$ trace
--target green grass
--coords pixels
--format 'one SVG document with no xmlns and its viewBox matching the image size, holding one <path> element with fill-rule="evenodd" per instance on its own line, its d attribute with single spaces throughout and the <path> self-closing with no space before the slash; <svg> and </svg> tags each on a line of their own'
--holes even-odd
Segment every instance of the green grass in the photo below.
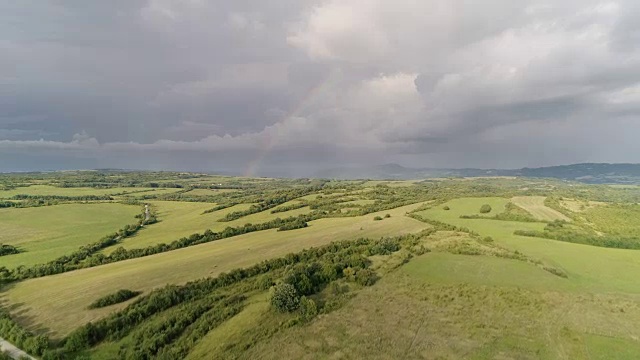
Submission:
<svg viewBox="0 0 640 360">
<path fill-rule="evenodd" d="M 243 353 L 215 353 L 219 359 L 344 358 L 416 359 L 421 358 L 446 359 L 605 359 L 638 359 L 640 328 L 635 325 L 640 318 L 639 296 L 632 297 L 565 292 L 561 277 L 557 279 L 533 265 L 522 262 L 491 257 L 431 253 L 412 259 L 408 264 L 385 276 L 372 287 L 363 289 L 341 309 L 313 320 L 310 324 L 286 329 Z M 220 338 L 205 338 L 198 348 L 220 349 L 212 342 Z M 249 330 L 252 325 L 243 325 Z"/>
<path fill-rule="evenodd" d="M 231 189 L 194 189 L 185 193 L 185 195 L 192 196 L 212 196 L 221 194 L 223 193 L 236 192 L 239 190 Z"/>
<path fill-rule="evenodd" d="M 590 359 L 597 360 L 634 359 L 640 359 L 640 345 L 636 342 L 625 339 L 594 335 L 586 335 L 585 340 L 587 351 Z"/>
<path fill-rule="evenodd" d="M 545 206 L 544 202 L 547 197 L 541 196 L 519 196 L 511 199 L 514 204 L 522 208 L 531 214 L 535 218 L 539 220 L 546 221 L 562 220 L 567 221 L 571 221 L 568 217 L 556 210 Z"/>
<path fill-rule="evenodd" d="M 571 289 L 573 285 L 569 280 L 554 275 L 532 264 L 517 260 L 486 256 L 464 256 L 445 253 L 435 252 L 418 258 L 401 268 L 401 271 L 413 276 L 435 282 L 450 283 L 520 287 L 529 289 L 550 290 L 558 291 Z"/>
<path fill-rule="evenodd" d="M 159 222 L 149 226 L 132 237 L 125 239 L 122 243 L 104 250 L 106 254 L 110 253 L 120 246 L 128 249 L 133 248 L 140 248 L 161 243 L 169 243 L 180 238 L 189 236 L 195 233 L 202 233 L 206 230 L 220 231 L 227 227 L 235 227 L 242 226 L 248 223 L 259 224 L 279 217 L 284 218 L 310 212 L 308 207 L 273 214 L 268 210 L 258 213 L 249 215 L 233 221 L 225 222 L 218 222 L 228 213 L 249 209 L 250 204 L 241 204 L 215 212 L 203 214 L 204 211 L 213 207 L 212 203 L 199 203 L 164 201 L 149 201 L 156 210 Z"/>
<path fill-rule="evenodd" d="M 44 263 L 75 251 L 81 246 L 98 241 L 103 236 L 113 233 L 128 224 L 136 223 L 135 215 L 139 214 L 142 209 L 138 206 L 126 205 L 114 203 L 100 203 L 98 204 L 68 204 L 43 207 L 0 209 L 0 243 L 13 245 L 26 252 L 0 258 L 0 265 L 12 268 L 22 265 L 28 266 Z"/>
<path fill-rule="evenodd" d="M 105 253 L 110 253 L 119 246 L 126 248 L 140 248 L 160 243 L 167 243 L 195 233 L 201 233 L 210 228 L 213 228 L 217 220 L 224 216 L 229 212 L 243 210 L 250 206 L 243 204 L 216 212 L 205 214 L 203 212 L 213 207 L 216 204 L 193 202 L 161 201 L 148 201 L 153 207 L 159 222 L 146 227 L 142 230 L 132 237 L 126 239 L 116 246 L 104 250 Z"/>
<path fill-rule="evenodd" d="M 253 297 L 248 302 L 248 304 L 244 310 L 232 318 L 210 332 L 199 342 L 186 359 L 196 360 L 209 358 L 213 355 L 222 353 L 226 346 L 238 341 L 244 337 L 250 336 L 250 330 L 254 328 L 258 320 L 268 316 L 271 310 L 269 300 L 268 293 L 264 293 Z"/>
<path fill-rule="evenodd" d="M 23 325 L 34 330 L 40 329 L 54 336 L 63 336 L 78 326 L 101 317 L 114 309 L 120 308 L 126 304 L 119 304 L 106 309 L 86 310 L 87 306 L 96 299 L 123 288 L 135 291 L 147 291 L 166 284 L 177 284 L 204 277 L 215 276 L 223 272 L 252 265 L 262 260 L 281 256 L 307 248 L 324 245 L 333 241 L 353 239 L 360 237 L 380 237 L 420 231 L 429 225 L 405 216 L 405 212 L 415 209 L 420 204 L 416 204 L 365 216 L 315 220 L 306 228 L 282 232 L 271 230 L 256 232 L 169 252 L 41 278 L 23 281 L 9 286 L 0 299 L 9 307 Z M 374 216 L 389 213 L 393 216 L 383 221 L 373 221 Z"/>
<path fill-rule="evenodd" d="M 146 195 L 158 193 L 174 192 L 181 189 L 165 189 L 143 188 L 122 188 L 124 187 L 102 189 L 85 187 L 73 188 L 63 188 L 46 185 L 34 185 L 27 187 L 22 187 L 0 192 L 0 198 L 10 198 L 16 195 L 21 195 L 23 194 L 37 196 L 51 196 L 49 195 L 66 196 L 111 195 L 116 194 L 127 193 L 139 195 L 144 194 Z"/>
<path fill-rule="evenodd" d="M 342 203 L 340 204 L 344 207 L 348 207 L 351 205 L 370 205 L 375 203 L 375 200 L 370 200 L 362 199 L 360 200 L 355 200 Z"/>
<path fill-rule="evenodd" d="M 501 204 L 505 204 L 508 199 L 492 198 L 464 198 L 452 200 L 444 205 L 451 207 L 449 211 L 442 210 L 442 205 L 419 213 L 425 217 L 468 228 L 477 232 L 482 236 L 490 236 L 499 244 L 513 250 L 517 250 L 533 258 L 539 259 L 568 273 L 569 279 L 576 288 L 580 288 L 586 291 L 603 292 L 618 292 L 640 294 L 640 284 L 637 280 L 637 274 L 640 274 L 640 251 L 596 247 L 537 238 L 517 236 L 512 233 L 516 230 L 533 230 L 542 231 L 546 224 L 540 223 L 529 223 L 480 219 L 460 219 L 459 215 L 466 215 L 477 211 L 482 204 L 489 203 L 495 211 Z"/>
<path fill-rule="evenodd" d="M 636 237 L 640 238 L 640 205 L 611 205 L 607 206 L 596 206 L 583 211 L 580 215 L 592 224 L 596 230 L 608 234 L 629 237 Z"/>
</svg>

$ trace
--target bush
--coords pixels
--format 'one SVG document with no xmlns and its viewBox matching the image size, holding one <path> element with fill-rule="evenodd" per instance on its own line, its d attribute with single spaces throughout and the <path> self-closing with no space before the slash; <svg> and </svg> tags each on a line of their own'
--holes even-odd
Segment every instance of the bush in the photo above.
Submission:
<svg viewBox="0 0 640 360">
<path fill-rule="evenodd" d="M 316 303 L 312 299 L 308 298 L 304 295 L 300 300 L 300 306 L 299 308 L 300 314 L 303 320 L 307 321 L 311 319 L 317 315 L 318 311 Z"/>
<path fill-rule="evenodd" d="M 378 279 L 378 277 L 376 273 L 372 270 L 368 269 L 362 269 L 358 271 L 357 272 L 355 278 L 356 282 L 361 285 L 366 286 L 370 286 L 374 284 Z"/>
<path fill-rule="evenodd" d="M 490 243 L 494 241 L 492 237 L 490 236 L 486 236 L 488 237 L 485 237 L 481 240 L 486 243 Z"/>
<path fill-rule="evenodd" d="M 292 312 L 299 308 L 300 304 L 300 297 L 297 292 L 294 286 L 290 284 L 286 283 L 280 283 L 274 287 L 273 293 L 271 299 L 271 304 L 277 311 L 282 312 Z"/>
<path fill-rule="evenodd" d="M 379 221 L 383 220 L 383 218 L 379 216 L 375 216 L 373 220 L 375 221 Z"/>
<path fill-rule="evenodd" d="M 17 254 L 20 252 L 18 249 L 11 245 L 4 244 L 0 244 L 0 256 L 8 255 Z"/>
<path fill-rule="evenodd" d="M 343 270 L 343 275 L 347 281 L 354 281 L 355 279 L 355 271 L 352 267 L 348 267 L 344 269 Z"/>
<path fill-rule="evenodd" d="M 383 217 L 385 218 L 389 218 L 392 216 L 389 214 L 387 214 Z"/>
<path fill-rule="evenodd" d="M 138 296 L 141 292 L 137 291 L 133 291 L 126 289 L 121 289 L 116 292 L 103 297 L 98 299 L 89 305 L 89 309 L 93 309 L 100 308 L 112 305 L 126 301 L 134 297 Z"/>
<path fill-rule="evenodd" d="M 268 275 L 266 275 L 262 277 L 259 283 L 260 289 L 265 290 L 267 290 L 271 288 L 274 284 L 272 277 Z"/>
<path fill-rule="evenodd" d="M 451 209 L 450 208 L 449 206 L 445 206 L 444 205 L 443 210 L 447 211 Z"/>
<path fill-rule="evenodd" d="M 290 222 L 285 223 L 285 224 L 278 228 L 278 231 L 285 231 L 297 229 L 304 228 L 308 226 L 308 224 L 304 219 L 298 218 L 297 220 Z"/>
<path fill-rule="evenodd" d="M 480 209 L 480 213 L 484 214 L 489 213 L 493 210 L 492 209 L 490 205 L 486 204 L 483 204 Z"/>
</svg>

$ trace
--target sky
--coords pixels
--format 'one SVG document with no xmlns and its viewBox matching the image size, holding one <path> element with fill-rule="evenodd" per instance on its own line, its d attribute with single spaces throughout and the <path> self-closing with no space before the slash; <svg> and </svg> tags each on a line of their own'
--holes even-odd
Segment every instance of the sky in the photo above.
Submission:
<svg viewBox="0 0 640 360">
<path fill-rule="evenodd" d="M 472 0 L 144 0 L 85 1 L 81 0 L 0 1 L 0 171 L 113 168 L 222 172 L 249 175 L 272 174 L 305 175 L 324 168 L 395 163 L 411 167 L 521 168 L 584 162 L 640 162 L 640 3 L 636 0 L 606 1 L 574 0 L 555 1 Z"/>
</svg>

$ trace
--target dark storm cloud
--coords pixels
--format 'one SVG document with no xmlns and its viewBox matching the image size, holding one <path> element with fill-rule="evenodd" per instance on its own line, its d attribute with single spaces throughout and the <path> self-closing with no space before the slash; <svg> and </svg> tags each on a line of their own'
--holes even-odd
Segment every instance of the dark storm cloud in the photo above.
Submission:
<svg viewBox="0 0 640 360">
<path fill-rule="evenodd" d="M 7 1 L 0 6 L 0 170 L 46 167 L 132 167 L 233 171 L 243 171 L 255 163 L 287 171 L 339 164 L 395 162 L 418 166 L 528 166 L 580 161 L 639 161 L 640 143 L 628 138 L 639 135 L 640 91 L 640 7 L 633 1 L 506 1 L 471 2 L 460 0 L 399 1 L 367 0 L 206 1 L 202 0 L 96 1 Z M 597 145 L 602 135 L 623 139 L 600 149 Z"/>
</svg>

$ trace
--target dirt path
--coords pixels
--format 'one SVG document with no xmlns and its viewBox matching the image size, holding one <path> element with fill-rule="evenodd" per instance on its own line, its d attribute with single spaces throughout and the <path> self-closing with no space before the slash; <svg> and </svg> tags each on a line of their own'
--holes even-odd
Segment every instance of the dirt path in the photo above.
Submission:
<svg viewBox="0 0 640 360">
<path fill-rule="evenodd" d="M 35 358 L 29 355 L 25 352 L 21 350 L 2 338 L 0 338 L 0 351 L 3 351 L 8 354 L 11 358 L 16 359 L 23 359 L 23 358 L 35 360 Z"/>
</svg>

